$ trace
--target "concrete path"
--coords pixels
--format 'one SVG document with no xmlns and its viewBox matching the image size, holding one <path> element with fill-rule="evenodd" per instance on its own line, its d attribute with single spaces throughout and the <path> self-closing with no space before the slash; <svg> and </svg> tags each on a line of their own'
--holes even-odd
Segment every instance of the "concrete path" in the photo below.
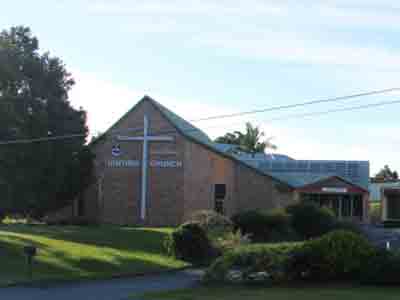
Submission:
<svg viewBox="0 0 400 300">
<path fill-rule="evenodd" d="M 124 279 L 116 279 L 65 284 L 49 287 L 20 287 L 0 288 L 0 300 L 10 300 L 125 300 L 136 293 L 140 294 L 145 292 L 171 290 L 175 289 L 193 287 L 197 285 L 203 273 L 201 270 L 186 270 L 162 275 L 155 275 Z"/>
</svg>

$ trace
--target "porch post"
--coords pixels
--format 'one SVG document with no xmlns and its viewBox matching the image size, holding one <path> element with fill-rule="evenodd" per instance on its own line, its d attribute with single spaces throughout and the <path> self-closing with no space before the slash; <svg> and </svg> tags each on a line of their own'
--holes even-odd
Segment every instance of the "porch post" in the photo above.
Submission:
<svg viewBox="0 0 400 300">
<path fill-rule="evenodd" d="M 340 196 L 337 198 L 339 202 L 338 205 L 339 203 L 338 207 L 339 205 L 338 212 L 338 219 L 341 220 L 342 218 L 342 205 L 343 207 L 342 202 L 343 198 L 344 197 Z"/>
<path fill-rule="evenodd" d="M 381 203 L 382 217 L 382 221 L 386 221 L 387 219 L 387 200 L 385 195 L 384 192 L 383 187 L 381 190 Z"/>
<path fill-rule="evenodd" d="M 353 214 L 354 200 L 354 195 L 350 195 L 350 217 L 353 218 Z"/>
</svg>

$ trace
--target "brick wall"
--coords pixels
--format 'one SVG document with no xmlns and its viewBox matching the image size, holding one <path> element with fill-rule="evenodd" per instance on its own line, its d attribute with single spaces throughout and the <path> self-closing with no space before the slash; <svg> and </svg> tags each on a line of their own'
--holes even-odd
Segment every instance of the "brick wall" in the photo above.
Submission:
<svg viewBox="0 0 400 300">
<path fill-rule="evenodd" d="M 115 135 L 143 136 L 143 130 L 136 130 L 143 128 L 143 117 L 145 112 L 149 117 L 150 123 L 150 134 L 156 134 L 160 131 L 168 131 L 167 135 L 175 138 L 174 142 L 151 142 L 149 146 L 149 160 L 177 160 L 183 161 L 183 139 L 162 115 L 153 106 L 146 102 L 142 102 L 109 133 L 105 139 L 99 142 L 94 148 L 96 159 L 96 182 L 86 191 L 85 196 L 86 201 L 91 208 L 86 211 L 99 215 L 100 222 L 124 225 L 132 225 L 141 223 L 140 216 L 141 186 L 141 166 L 131 167 L 108 167 L 109 160 L 136 160 L 142 162 L 142 142 L 120 142 L 115 139 Z M 183 214 L 183 168 L 170 168 L 148 167 L 148 191 L 146 224 L 154 226 L 180 224 Z M 121 155 L 117 157 L 111 156 L 112 145 L 119 144 L 121 148 Z M 98 187 L 101 180 L 101 188 Z"/>
</svg>

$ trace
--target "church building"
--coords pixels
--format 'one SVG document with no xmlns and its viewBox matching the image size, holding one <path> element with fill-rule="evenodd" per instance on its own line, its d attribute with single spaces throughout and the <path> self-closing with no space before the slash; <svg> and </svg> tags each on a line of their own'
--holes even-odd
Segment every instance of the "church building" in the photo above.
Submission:
<svg viewBox="0 0 400 300">
<path fill-rule="evenodd" d="M 245 210 L 282 208 L 298 201 L 311 201 L 331 207 L 339 218 L 347 218 L 363 222 L 368 221 L 368 192 L 369 162 L 329 161 L 303 161 L 295 160 L 283 155 L 267 155 L 263 154 L 251 155 L 234 150 L 232 145 L 214 143 L 206 134 L 168 109 L 146 95 L 104 134 L 92 142 L 91 146 L 95 156 L 95 181 L 73 205 L 74 215 L 87 216 L 100 222 L 124 225 L 142 225 L 155 226 L 178 225 L 186 220 L 197 210 L 213 210 L 229 216 Z"/>
</svg>

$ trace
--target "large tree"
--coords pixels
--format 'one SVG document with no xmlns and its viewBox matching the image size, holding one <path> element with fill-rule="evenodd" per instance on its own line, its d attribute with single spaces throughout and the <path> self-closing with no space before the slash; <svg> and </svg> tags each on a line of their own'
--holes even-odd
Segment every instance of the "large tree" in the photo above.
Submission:
<svg viewBox="0 0 400 300">
<path fill-rule="evenodd" d="M 227 133 L 223 136 L 217 138 L 214 142 L 220 143 L 224 143 L 229 144 L 238 145 L 240 150 L 241 151 L 249 153 L 264 153 L 267 148 L 276 149 L 276 145 L 271 143 L 271 138 L 264 139 L 265 133 L 260 130 L 259 127 L 255 126 L 248 122 L 246 125 L 246 129 L 244 133 L 239 131 L 235 131 L 230 133 Z"/>
<path fill-rule="evenodd" d="M 398 179 L 398 175 L 397 171 L 392 171 L 388 165 L 385 165 L 375 176 L 376 179 L 385 180 L 383 181 L 392 180 L 396 180 Z"/>
<path fill-rule="evenodd" d="M 86 123 L 86 112 L 81 109 L 77 110 L 71 106 L 68 100 L 68 93 L 75 82 L 60 59 L 39 51 L 38 39 L 33 36 L 29 28 L 20 26 L 0 32 L 0 141 L 18 141 L 22 143 L 8 144 L 0 143 L 0 195 L 3 209 L 15 212 L 42 214 L 49 210 L 61 207 L 78 195 L 90 179 L 92 157 L 86 145 L 86 137 L 88 130 Z M 82 134 L 82 136 L 72 138 L 38 142 L 30 141 L 35 138 L 68 136 Z"/>
</svg>

